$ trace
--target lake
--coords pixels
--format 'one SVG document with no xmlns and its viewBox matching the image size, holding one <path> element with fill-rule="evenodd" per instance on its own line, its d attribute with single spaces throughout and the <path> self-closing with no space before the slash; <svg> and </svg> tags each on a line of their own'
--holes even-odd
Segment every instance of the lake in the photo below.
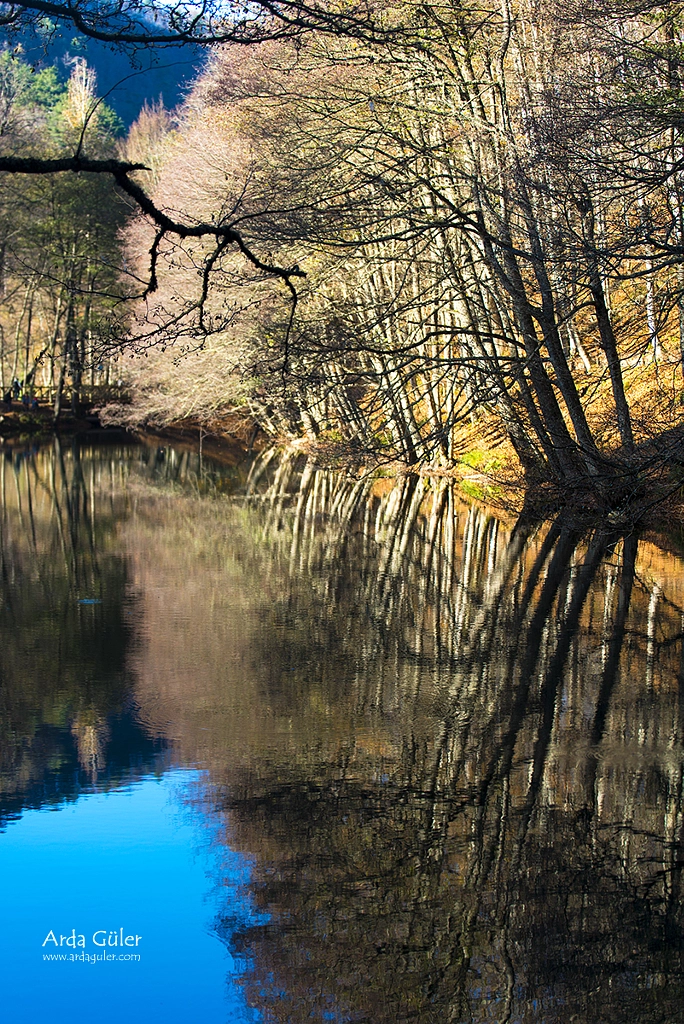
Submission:
<svg viewBox="0 0 684 1024">
<path fill-rule="evenodd" d="M 0 835 L 2 1004 L 8 1019 L 116 1022 L 305 1022 L 553 1024 L 684 1021 L 684 569 L 679 538 L 515 520 L 460 497 L 448 481 L 318 469 L 304 455 L 262 452 L 252 461 L 228 469 L 166 446 L 81 445 L 64 441 L 2 452 L 0 460 L 2 603 L 0 614 Z"/>
</svg>

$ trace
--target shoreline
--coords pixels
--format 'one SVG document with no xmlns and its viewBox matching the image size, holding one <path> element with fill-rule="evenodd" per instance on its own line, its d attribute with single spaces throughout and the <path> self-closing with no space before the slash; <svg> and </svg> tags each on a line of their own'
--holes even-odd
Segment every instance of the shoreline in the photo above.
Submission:
<svg viewBox="0 0 684 1024">
<path fill-rule="evenodd" d="M 56 425 L 49 409 L 28 410 L 14 408 L 0 414 L 0 448 L 7 451 L 34 442 L 42 443 L 53 437 L 69 437 L 93 443 L 169 444 L 181 450 L 197 452 L 224 466 L 234 467 L 270 447 L 299 453 L 302 457 L 313 458 L 319 468 L 345 470 L 353 474 L 368 473 L 389 479 L 412 475 L 432 481 L 449 480 L 457 486 L 463 497 L 485 507 L 499 518 L 522 517 L 541 522 L 561 517 L 570 529 L 586 530 L 601 527 L 607 532 L 626 532 L 637 529 L 660 537 L 659 546 L 684 552 L 684 481 L 666 485 L 660 498 L 651 491 L 649 503 L 638 502 L 617 511 L 598 508 L 594 497 L 580 492 L 569 495 L 548 484 L 531 487 L 510 475 L 482 472 L 462 461 L 448 468 L 424 463 L 413 466 L 373 453 L 354 450 L 343 444 L 317 443 L 316 439 L 273 439 L 257 425 L 237 416 L 227 416 L 208 424 L 193 420 L 183 420 L 158 427 L 133 428 L 116 424 L 103 425 L 98 414 L 87 412 L 79 418 L 65 412 Z"/>
</svg>

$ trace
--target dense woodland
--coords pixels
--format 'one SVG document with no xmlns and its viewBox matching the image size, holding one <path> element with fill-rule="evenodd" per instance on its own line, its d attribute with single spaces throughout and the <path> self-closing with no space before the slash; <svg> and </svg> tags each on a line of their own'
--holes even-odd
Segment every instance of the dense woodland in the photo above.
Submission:
<svg viewBox="0 0 684 1024">
<path fill-rule="evenodd" d="M 684 351 L 684 12 L 681 4 L 637 2 L 467 2 L 353 7 L 277 8 L 223 34 L 213 21 L 208 62 L 181 108 L 146 107 L 126 136 L 117 138 L 84 63 L 77 63 L 66 86 L 45 71 L 33 77 L 10 50 L 4 51 L 0 168 L 2 175 L 3 259 L 2 382 L 33 378 L 79 399 L 85 383 L 126 382 L 108 417 L 136 424 L 215 419 L 236 408 L 275 437 L 304 438 L 354 454 L 450 468 L 475 450 L 497 449 L 478 466 L 505 474 L 516 466 L 528 484 L 548 482 L 615 508 L 652 490 L 654 479 L 680 458 Z"/>
<path fill-rule="evenodd" d="M 100 383 L 111 369 L 102 362 L 101 325 L 105 312 L 121 301 L 119 238 L 125 211 L 114 196 L 111 181 L 95 175 L 82 179 L 64 175 L 19 176 L 3 175 L 0 184 L 1 247 L 0 252 L 0 388 L 4 396 L 14 380 L 39 398 L 52 400 L 57 417 L 67 385 L 77 402 L 83 383 Z M 96 105 L 95 78 L 83 60 L 75 61 L 68 82 L 62 82 L 53 66 L 37 73 L 20 58 L 6 50 L 0 56 L 0 135 L 7 146 L 34 148 L 48 156 L 85 145 L 96 153 L 111 151 L 118 122 L 104 103 Z"/>
</svg>

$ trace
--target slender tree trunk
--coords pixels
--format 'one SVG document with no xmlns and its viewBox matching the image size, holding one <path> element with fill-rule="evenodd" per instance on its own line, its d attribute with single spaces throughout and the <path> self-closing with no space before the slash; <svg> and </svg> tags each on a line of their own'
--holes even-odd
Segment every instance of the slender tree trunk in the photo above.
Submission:
<svg viewBox="0 0 684 1024">
<path fill-rule="evenodd" d="M 617 344 L 605 295 L 599 267 L 595 236 L 593 211 L 590 205 L 585 205 L 584 210 L 585 237 L 588 244 L 587 254 L 589 283 L 602 349 L 606 357 L 613 393 L 618 428 L 623 445 L 628 453 L 632 453 L 634 449 L 634 440 L 629 407 L 626 397 Z"/>
</svg>

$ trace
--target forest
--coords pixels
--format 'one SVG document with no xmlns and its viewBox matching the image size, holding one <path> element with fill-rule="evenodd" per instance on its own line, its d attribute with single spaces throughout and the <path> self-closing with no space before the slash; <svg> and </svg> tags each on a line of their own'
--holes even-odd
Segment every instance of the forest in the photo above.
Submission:
<svg viewBox="0 0 684 1024">
<path fill-rule="evenodd" d="M 12 39 L 18 29 L 49 33 L 40 3 L 2 4 L 5 40 L 0 62 L 0 387 L 6 399 L 14 384 L 53 412 L 95 401 L 103 420 L 144 429 L 189 420 L 216 431 L 229 417 L 330 456 L 448 473 L 464 464 L 493 479 L 576 499 L 614 517 L 681 488 L 684 430 L 684 4 L 635 0 L 454 0 L 450 3 L 278 4 L 168 8 L 154 20 L 144 3 L 50 5 L 55 21 L 139 57 L 171 43 L 205 47 L 206 60 L 181 105 L 147 104 L 127 131 L 112 112 L 84 58 L 65 69 L 30 66 Z"/>
</svg>

